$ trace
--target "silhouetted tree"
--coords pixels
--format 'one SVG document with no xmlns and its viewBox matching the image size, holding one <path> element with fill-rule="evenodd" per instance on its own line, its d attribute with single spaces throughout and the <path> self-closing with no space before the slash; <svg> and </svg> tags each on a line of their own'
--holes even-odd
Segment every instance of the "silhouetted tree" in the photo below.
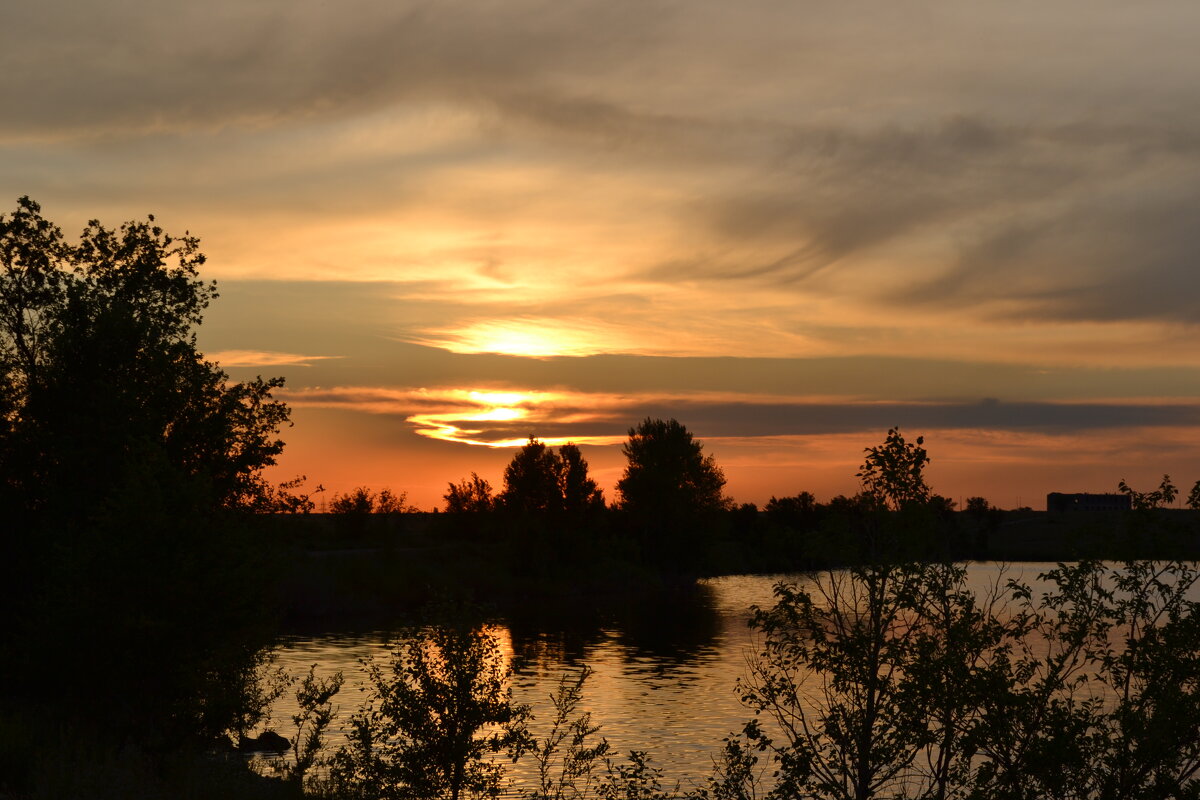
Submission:
<svg viewBox="0 0 1200 800">
<path fill-rule="evenodd" d="M 460 513 L 481 513 L 493 511 L 496 503 L 490 483 L 472 471 L 470 479 L 465 479 L 456 484 L 449 484 L 447 493 L 443 496 L 446 502 L 446 511 L 453 514 Z"/>
<path fill-rule="evenodd" d="M 968 513 L 973 515 L 982 517 L 992 510 L 992 506 L 986 498 L 979 496 L 974 496 L 966 499 L 964 509 Z"/>
<path fill-rule="evenodd" d="M 561 489 L 563 497 L 563 508 L 568 514 L 577 515 L 589 513 L 604 508 L 603 494 L 596 483 L 588 474 L 588 465 L 578 447 L 571 442 L 559 447 Z"/>
<path fill-rule="evenodd" d="M 271 632 L 264 629 L 262 558 L 228 510 L 263 510 L 290 494 L 262 478 L 283 448 L 277 432 L 288 423 L 288 408 L 271 397 L 281 378 L 236 383 L 197 350 L 195 333 L 216 286 L 197 277 L 204 258 L 194 236 L 170 237 L 150 219 L 109 229 L 92 220 L 76 245 L 69 244 L 30 198 L 20 198 L 15 213 L 0 217 L 0 499 L 5 515 L 0 629 L 4 631 L 3 693 L 58 700 L 70 713 L 102 721 L 114 736 L 204 737 L 239 728 L 253 715 L 254 675 Z"/>
<path fill-rule="evenodd" d="M 351 718 L 349 744 L 336 752 L 331 765 L 331 779 L 340 796 L 384 798 L 423 798 L 498 797 L 502 789 L 503 766 L 496 757 L 501 753 L 514 757 L 530 745 L 527 727 L 529 708 L 512 702 L 511 667 L 505 660 L 498 638 L 490 631 L 461 619 L 451 619 L 418 632 L 393 651 L 389 669 L 373 662 L 366 664 L 370 703 Z"/>
<path fill-rule="evenodd" d="M 500 504 L 508 510 L 523 514 L 543 514 L 564 512 L 574 517 L 603 508 L 603 494 L 588 474 L 588 465 L 578 447 L 572 443 L 561 445 L 558 453 L 532 436 L 527 443 L 516 453 L 504 473 L 505 487 L 498 499 Z"/>
<path fill-rule="evenodd" d="M 343 495 L 333 495 L 329 502 L 329 509 L 330 513 L 342 515 L 367 515 L 373 512 L 374 502 L 370 490 L 365 487 L 359 487 Z"/>
<path fill-rule="evenodd" d="M 730 504 L 723 494 L 725 477 L 713 458 L 704 454 L 702 444 L 678 421 L 646 418 L 641 424 L 629 430 L 629 438 L 623 448 L 628 464 L 617 486 L 621 508 L 634 514 L 656 520 L 726 509 Z"/>
<path fill-rule="evenodd" d="M 913 444 L 907 443 L 898 428 L 891 428 L 882 446 L 866 448 L 866 459 L 856 476 L 861 480 L 864 494 L 874 499 L 880 504 L 896 511 L 906 506 L 928 503 L 932 493 L 924 480 L 923 471 L 929 460 L 926 450 L 922 447 L 924 438 L 919 436 Z"/>
<path fill-rule="evenodd" d="M 504 472 L 504 488 L 499 497 L 500 502 L 506 510 L 524 514 L 532 514 L 562 511 L 563 505 L 563 494 L 561 482 L 563 467 L 561 459 L 550 447 L 531 436 L 527 443 L 516 453 Z"/>
<path fill-rule="evenodd" d="M 765 510 L 771 523 L 799 531 L 805 531 L 814 528 L 819 518 L 820 508 L 813 494 L 803 491 L 796 495 L 781 498 L 771 497 L 766 506 Z"/>
<path fill-rule="evenodd" d="M 148 446 L 162 451 L 168 462 L 207 489 L 215 506 L 253 507 L 263 494 L 262 470 L 274 463 L 283 446 L 276 433 L 288 422 L 288 407 L 270 397 L 282 379 L 235 383 L 196 349 L 195 329 L 216 292 L 215 285 L 198 279 L 198 267 L 204 263 L 197 238 L 169 236 L 153 222 L 130 222 L 113 231 L 92 220 L 75 246 L 65 243 L 60 230 L 42 217 L 37 203 L 22 197 L 14 214 L 0 218 L 0 375 L 3 379 L 0 467 L 0 489 L 9 495 L 9 507 L 85 512 L 106 498 Z"/>
<path fill-rule="evenodd" d="M 1119 491 L 1129 496 L 1134 509 L 1143 511 L 1155 509 L 1170 505 L 1178 495 L 1178 490 L 1173 483 L 1169 475 L 1164 474 L 1163 478 L 1158 488 L 1149 492 L 1138 492 L 1128 485 L 1123 478 L 1118 484 Z M 1197 490 L 1193 488 L 1193 495 L 1197 494 Z M 1189 501 L 1193 497 L 1189 494 Z"/>
<path fill-rule="evenodd" d="M 395 493 L 387 487 L 376 493 L 365 487 L 358 487 L 344 495 L 335 494 L 331 496 L 328 507 L 330 513 L 347 515 L 394 514 L 410 513 L 417 510 L 407 503 L 407 492 Z"/>
</svg>

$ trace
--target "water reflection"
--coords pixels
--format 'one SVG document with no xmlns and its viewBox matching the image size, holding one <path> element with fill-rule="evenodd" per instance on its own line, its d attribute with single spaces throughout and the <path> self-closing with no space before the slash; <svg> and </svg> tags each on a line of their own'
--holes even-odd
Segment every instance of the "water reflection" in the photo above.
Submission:
<svg viewBox="0 0 1200 800">
<path fill-rule="evenodd" d="M 750 715 L 737 698 L 736 685 L 755 646 L 748 624 L 750 606 L 770 606 L 773 601 L 773 586 L 781 580 L 804 583 L 805 575 L 725 576 L 703 581 L 693 587 L 627 600 L 612 598 L 547 607 L 515 604 L 499 609 L 500 622 L 508 633 L 503 638 L 518 669 L 513 682 L 516 701 L 532 705 L 539 720 L 547 724 L 552 715 L 549 699 L 564 672 L 586 663 L 594 670 L 582 706 L 602 728 L 615 753 L 646 749 L 671 777 L 701 779 L 709 773 L 723 737 L 740 728 Z M 362 699 L 363 678 L 357 662 L 364 657 L 387 657 L 392 633 L 380 631 L 363 634 L 323 634 L 283 639 L 278 663 L 296 675 L 317 662 L 319 675 L 342 670 L 348 680 L 340 698 L 342 724 Z M 1029 563 L 1010 568 L 995 564 L 975 564 L 969 569 L 969 583 L 979 594 L 1010 577 L 1029 580 L 1053 565 Z M 293 705 L 282 701 L 273 715 L 284 735 Z"/>
</svg>

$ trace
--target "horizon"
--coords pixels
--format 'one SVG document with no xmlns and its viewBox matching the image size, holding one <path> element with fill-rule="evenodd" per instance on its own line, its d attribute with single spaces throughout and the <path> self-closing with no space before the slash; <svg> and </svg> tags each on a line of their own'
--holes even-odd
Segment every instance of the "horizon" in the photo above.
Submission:
<svg viewBox="0 0 1200 800">
<path fill-rule="evenodd" d="M 152 213 L 167 232 L 197 234 L 220 293 L 199 331 L 199 347 L 237 380 L 283 374 L 293 422 L 274 479 L 305 475 L 331 492 L 391 487 L 425 510 L 440 505 L 447 486 L 476 471 L 498 488 L 504 466 L 527 437 L 579 443 L 609 501 L 624 465 L 619 446 L 643 417 L 678 418 L 725 470 L 728 495 L 761 508 L 770 496 L 855 494 L 861 456 L 893 427 L 926 440 L 932 489 L 952 499 L 980 496 L 1001 507 L 1041 506 L 1048 492 L 1113 493 L 1120 479 L 1147 491 L 1168 473 L 1183 487 L 1200 478 L 1200 355 L 1196 209 L 1200 207 L 1200 113 L 1192 101 L 1200 70 L 1191 39 L 1200 7 L 1177 1 L 1145 9 L 1112 2 L 968 8 L 931 2 L 861 11 L 819 4 L 579 4 L 568 8 L 538 0 L 325 4 L 307 1 L 194 5 L 136 0 L 111 8 L 70 0 L 20 7 L 0 34 L 13 79 L 1 87 L 0 156 L 9 202 L 29 194 L 71 240 L 91 217 L 111 227 Z"/>
</svg>

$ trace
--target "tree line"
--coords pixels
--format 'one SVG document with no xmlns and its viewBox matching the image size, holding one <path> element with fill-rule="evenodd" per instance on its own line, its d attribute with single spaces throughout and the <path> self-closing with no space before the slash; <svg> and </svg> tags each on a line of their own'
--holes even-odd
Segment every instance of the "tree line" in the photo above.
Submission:
<svg viewBox="0 0 1200 800">
<path fill-rule="evenodd" d="M 856 533 L 872 542 L 867 557 L 848 567 L 818 571 L 800 581 L 777 583 L 773 605 L 752 610 L 758 645 L 736 689 L 752 718 L 738 731 L 728 733 L 708 776 L 668 776 L 647 752 L 612 753 L 597 721 L 584 710 L 588 667 L 564 675 L 553 698 L 553 718 L 541 723 L 511 696 L 512 665 L 502 657 L 497 637 L 478 624 L 437 611 L 384 661 L 366 664 L 367 701 L 351 714 L 349 742 L 329 749 L 324 741 L 342 674 L 324 679 L 315 695 L 312 673 L 301 687 L 292 759 L 283 766 L 287 779 L 316 798 L 495 798 L 503 794 L 506 765 L 532 758 L 537 772 L 517 793 L 532 800 L 596 797 L 606 800 L 786 800 L 799 797 L 858 800 L 875 798 L 1129 800 L 1196 797 L 1200 788 L 1200 604 L 1192 599 L 1200 576 L 1195 565 L 1177 561 L 1059 564 L 1039 575 L 1041 590 L 1020 578 L 1003 579 L 981 591 L 971 588 L 964 565 L 927 557 L 913 526 L 933 496 L 924 480 L 925 451 L 893 429 L 882 446 L 869 448 L 859 477 L 873 510 Z"/>
</svg>

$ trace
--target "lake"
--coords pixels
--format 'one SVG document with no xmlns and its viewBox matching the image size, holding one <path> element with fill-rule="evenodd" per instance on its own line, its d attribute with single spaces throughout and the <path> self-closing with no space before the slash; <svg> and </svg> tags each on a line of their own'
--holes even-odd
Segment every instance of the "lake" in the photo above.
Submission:
<svg viewBox="0 0 1200 800">
<path fill-rule="evenodd" d="M 648 599 L 594 613 L 591 609 L 562 614 L 539 608 L 511 610 L 493 629 L 509 658 L 515 658 L 514 694 L 517 702 L 531 704 L 537 717 L 533 732 L 543 734 L 552 719 L 550 699 L 562 675 L 587 663 L 595 672 L 585 689 L 583 709 L 588 710 L 617 755 L 633 749 L 646 750 L 671 780 L 699 783 L 709 774 L 724 737 L 741 728 L 750 715 L 737 698 L 736 685 L 755 649 L 755 634 L 747 626 L 752 605 L 769 606 L 773 601 L 773 587 L 778 581 L 805 582 L 805 575 L 743 575 L 703 579 L 692 590 L 666 598 Z M 286 637 L 280 641 L 276 663 L 297 676 L 316 663 L 319 676 L 341 671 L 348 679 L 339 697 L 342 723 L 362 701 L 364 680 L 360 659 L 387 658 L 396 635 L 385 630 L 366 633 L 331 633 Z M 979 593 L 986 591 L 1000 576 L 1030 579 L 1054 565 L 1033 563 L 1003 566 L 995 563 L 971 564 L 968 580 Z M 273 710 L 274 726 L 290 738 L 294 699 L 285 696 Z M 341 743 L 336 730 L 332 743 Z M 515 770 L 518 776 L 532 765 Z"/>
</svg>

